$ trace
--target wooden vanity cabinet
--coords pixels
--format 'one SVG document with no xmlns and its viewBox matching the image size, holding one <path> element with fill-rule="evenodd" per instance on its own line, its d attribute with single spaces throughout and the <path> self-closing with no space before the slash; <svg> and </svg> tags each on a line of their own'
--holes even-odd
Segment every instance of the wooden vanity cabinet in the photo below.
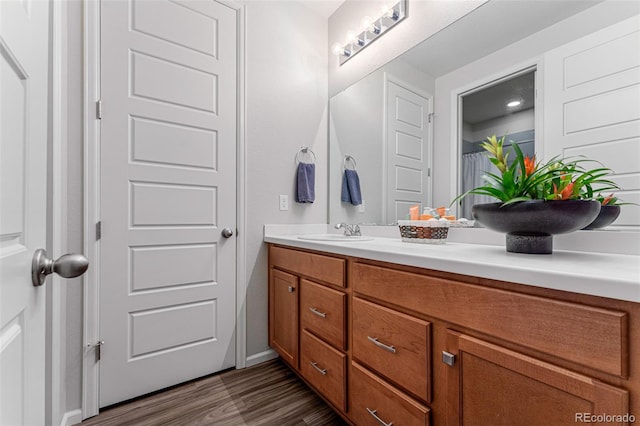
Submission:
<svg viewBox="0 0 640 426">
<path fill-rule="evenodd" d="M 637 304 L 483 279 L 362 260 L 350 262 L 350 283 L 354 300 L 361 299 L 428 321 L 432 331 L 432 397 L 429 405 L 433 425 L 527 425 L 575 425 L 580 416 L 604 414 L 614 416 L 637 413 L 640 389 L 640 360 L 637 356 L 640 320 L 640 310 Z"/>
<path fill-rule="evenodd" d="M 332 256 L 275 246 L 269 246 L 269 314 L 270 346 L 310 385 L 344 417 L 347 410 L 347 301 L 345 270 L 347 260 Z"/>
<path fill-rule="evenodd" d="M 592 416 L 609 415 L 607 424 L 628 424 L 616 416 L 632 415 L 640 419 L 640 304 L 355 258 L 333 256 L 270 245 L 270 343 L 286 361 L 348 421 L 357 425 L 397 424 L 446 426 L 495 425 L 575 425 Z M 295 286 L 297 310 L 287 303 L 286 290 L 271 291 Z M 280 306 L 284 311 L 279 317 L 272 311 Z M 294 348 L 296 339 L 300 339 L 298 351 Z M 291 324 L 282 324 L 284 318 L 289 318 Z"/>
</svg>

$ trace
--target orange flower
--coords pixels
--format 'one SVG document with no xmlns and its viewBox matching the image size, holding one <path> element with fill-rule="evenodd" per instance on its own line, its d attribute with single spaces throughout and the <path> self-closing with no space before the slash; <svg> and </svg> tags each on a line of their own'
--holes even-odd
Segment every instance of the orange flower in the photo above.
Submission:
<svg viewBox="0 0 640 426">
<path fill-rule="evenodd" d="M 573 189 L 575 184 L 576 183 L 572 182 L 568 184 L 559 192 L 558 193 L 558 189 L 555 184 L 554 182 L 553 186 L 554 190 L 554 195 L 556 195 L 558 200 L 565 200 L 570 199 L 573 195 Z"/>
<path fill-rule="evenodd" d="M 615 194 L 611 193 L 609 196 L 605 197 L 601 203 L 601 205 L 606 205 L 612 201 L 614 197 L 612 196 Z"/>
<path fill-rule="evenodd" d="M 535 156 L 530 158 L 531 157 L 527 156 L 524 158 L 525 172 L 525 176 L 529 176 L 530 175 L 534 172 L 536 168 L 535 161 Z"/>
</svg>

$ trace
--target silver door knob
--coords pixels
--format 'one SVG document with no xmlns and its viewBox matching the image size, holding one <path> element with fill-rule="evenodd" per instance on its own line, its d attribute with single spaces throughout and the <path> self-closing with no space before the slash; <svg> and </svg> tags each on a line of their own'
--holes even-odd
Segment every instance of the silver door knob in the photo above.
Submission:
<svg viewBox="0 0 640 426">
<path fill-rule="evenodd" d="M 39 286 L 43 285 L 48 275 L 54 272 L 65 278 L 74 278 L 80 276 L 88 269 L 89 263 L 85 256 L 78 254 L 66 254 L 60 257 L 55 261 L 47 257 L 46 249 L 38 249 L 34 254 L 32 262 L 32 281 L 34 286 Z"/>
<path fill-rule="evenodd" d="M 233 237 L 233 231 L 232 229 L 227 227 L 228 228 L 224 228 L 221 233 L 224 238 L 230 238 L 232 235 Z"/>
</svg>

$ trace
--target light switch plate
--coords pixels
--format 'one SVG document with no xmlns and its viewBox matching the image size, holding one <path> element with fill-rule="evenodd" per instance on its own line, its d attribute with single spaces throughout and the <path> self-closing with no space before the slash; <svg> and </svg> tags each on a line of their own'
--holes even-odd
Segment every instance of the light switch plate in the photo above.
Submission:
<svg viewBox="0 0 640 426">
<path fill-rule="evenodd" d="M 287 211 L 289 208 L 289 202 L 288 195 L 279 195 L 279 210 L 282 211 Z"/>
</svg>

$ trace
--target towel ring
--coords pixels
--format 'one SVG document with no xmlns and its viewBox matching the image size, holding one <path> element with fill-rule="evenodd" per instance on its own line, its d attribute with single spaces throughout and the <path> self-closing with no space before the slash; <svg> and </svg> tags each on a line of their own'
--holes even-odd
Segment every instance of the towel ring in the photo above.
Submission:
<svg viewBox="0 0 640 426">
<path fill-rule="evenodd" d="M 356 170 L 357 165 L 356 161 L 354 157 L 350 155 L 345 155 L 343 161 L 343 169 L 348 169 L 347 165 L 350 160 L 353 164 L 353 169 L 351 170 Z"/>
<path fill-rule="evenodd" d="M 301 156 L 305 154 L 309 154 L 312 158 L 312 163 L 316 163 L 316 158 L 315 154 L 310 148 L 302 146 L 300 149 L 296 154 L 295 161 L 296 164 L 299 164 L 301 160 Z"/>
</svg>

